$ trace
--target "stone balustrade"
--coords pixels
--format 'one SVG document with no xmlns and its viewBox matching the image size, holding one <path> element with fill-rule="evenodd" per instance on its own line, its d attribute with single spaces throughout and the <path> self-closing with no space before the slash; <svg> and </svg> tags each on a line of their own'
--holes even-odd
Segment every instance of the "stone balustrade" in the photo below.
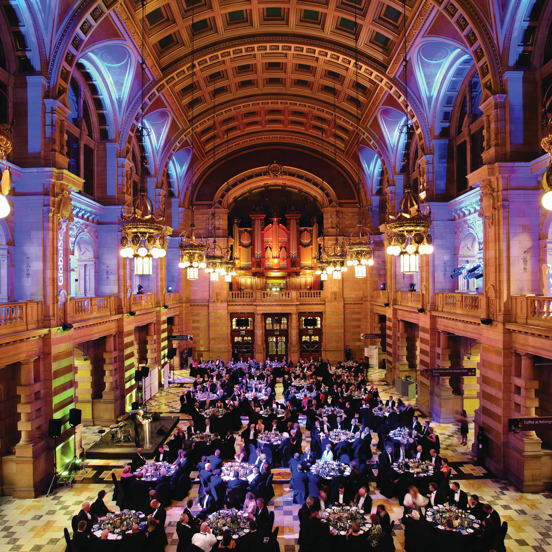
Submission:
<svg viewBox="0 0 552 552">
<path fill-rule="evenodd" d="M 552 297 L 538 296 L 511 296 L 510 301 L 511 322 L 535 326 L 552 328 Z"/>
<path fill-rule="evenodd" d="M 258 290 L 246 290 L 244 291 L 232 291 L 229 295 L 229 302 L 279 302 L 296 302 L 300 303 L 307 302 L 324 302 L 323 292 L 320 290 L 285 290 L 277 292 Z"/>
<path fill-rule="evenodd" d="M 19 302 L 0 304 L 0 335 L 10 334 L 11 333 L 36 329 L 42 326 L 43 320 L 43 306 L 41 302 L 27 301 L 29 302 Z"/>
<path fill-rule="evenodd" d="M 399 291 L 395 293 L 395 304 L 402 306 L 405 306 L 417 308 L 421 308 L 423 305 L 423 297 L 421 292 Z"/>
<path fill-rule="evenodd" d="M 130 303 L 132 310 L 137 310 L 153 308 L 157 306 L 157 298 L 156 294 L 152 293 L 144 293 L 142 294 L 134 294 L 131 296 Z"/>
<path fill-rule="evenodd" d="M 439 312 L 445 312 L 472 316 L 480 318 L 485 316 L 485 303 L 483 295 L 478 294 L 460 293 L 435 293 L 435 310 Z"/>
<path fill-rule="evenodd" d="M 100 317 L 111 316 L 118 313 L 116 296 L 108 296 L 104 297 L 70 298 L 66 304 L 66 314 L 65 318 L 66 322 L 72 323 L 84 320 Z"/>
</svg>

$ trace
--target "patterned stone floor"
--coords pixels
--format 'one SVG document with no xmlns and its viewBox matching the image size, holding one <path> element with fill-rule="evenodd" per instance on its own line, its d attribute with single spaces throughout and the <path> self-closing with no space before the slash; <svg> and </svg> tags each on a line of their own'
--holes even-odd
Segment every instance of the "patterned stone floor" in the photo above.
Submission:
<svg viewBox="0 0 552 552">
<path fill-rule="evenodd" d="M 92 500 L 100 489 L 105 488 L 108 492 L 107 498 L 111 499 L 111 472 L 119 474 L 125 461 L 85 461 L 83 469 L 75 474 L 75 484 L 70 488 L 59 488 L 49 497 L 43 496 L 36 499 L 14 499 L 10 497 L 0 497 L 0 552 L 61 552 L 65 550 L 62 528 L 70 526 L 70 519 L 79 509 L 83 501 Z M 504 481 L 494 478 L 482 468 L 472 465 L 469 447 L 460 447 L 457 426 L 435 424 L 437 432 L 440 436 L 442 449 L 453 465 L 453 478 L 462 479 L 462 488 L 468 492 L 479 494 L 482 500 L 491 503 L 509 525 L 509 530 L 506 540 L 507 550 L 513 552 L 531 550 L 541 552 L 552 551 L 552 493 L 534 494 L 521 494 Z M 286 470 L 279 470 L 275 479 L 275 497 L 269 506 L 275 513 L 275 525 L 279 527 L 279 540 L 282 552 L 295 552 L 298 529 L 297 513 L 300 506 L 292 504 L 292 494 L 288 488 Z M 178 411 L 181 388 L 173 388 L 159 393 L 148 402 L 148 410 L 173 413 Z M 175 502 L 168 510 L 167 527 L 169 538 L 168 552 L 176 552 L 175 526 L 183 504 Z M 393 520 L 399 520 L 402 515 L 402 508 L 396 499 L 385 499 L 372 485 L 371 493 L 374 505 L 385 504 Z M 396 396 L 396 392 L 382 383 L 380 373 L 375 371 L 370 378 L 378 384 L 381 394 L 385 397 L 390 393 Z M 99 428 L 84 428 L 83 441 L 87 447 L 97 438 Z M 404 537 L 401 525 L 397 523 L 394 540 L 397 551 L 404 550 Z M 193 486 L 190 496 L 195 499 L 197 493 L 197 485 Z"/>
</svg>

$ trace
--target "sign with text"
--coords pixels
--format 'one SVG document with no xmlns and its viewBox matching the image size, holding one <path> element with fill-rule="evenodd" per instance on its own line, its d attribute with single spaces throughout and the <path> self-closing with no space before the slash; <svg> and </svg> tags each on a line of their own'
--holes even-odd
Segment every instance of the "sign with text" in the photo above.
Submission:
<svg viewBox="0 0 552 552">
<path fill-rule="evenodd" d="M 376 339 L 381 338 L 381 334 L 379 333 L 362 333 L 361 332 L 360 337 L 362 340 L 369 339 Z"/>
<path fill-rule="evenodd" d="M 168 335 L 168 340 L 177 341 L 191 341 L 193 340 L 193 336 L 191 335 L 170 335 L 169 337 Z"/>
<path fill-rule="evenodd" d="M 450 368 L 434 368 L 428 370 L 432 376 L 439 377 L 464 376 L 476 376 L 476 368 L 456 368 L 458 369 Z"/>
<path fill-rule="evenodd" d="M 537 417 L 515 418 L 509 418 L 509 430 L 514 432 L 523 431 L 530 431 L 540 429 L 552 429 L 552 416 L 546 417 Z"/>
</svg>

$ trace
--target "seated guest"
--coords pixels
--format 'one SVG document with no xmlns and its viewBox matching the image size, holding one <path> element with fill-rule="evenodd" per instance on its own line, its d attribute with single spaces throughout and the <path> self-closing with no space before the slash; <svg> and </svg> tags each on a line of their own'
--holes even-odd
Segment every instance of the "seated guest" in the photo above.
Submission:
<svg viewBox="0 0 552 552">
<path fill-rule="evenodd" d="M 427 505 L 433 507 L 444 503 L 445 499 L 439 491 L 438 485 L 434 482 L 430 482 L 429 487 L 429 492 L 427 496 L 429 501 Z"/>
<path fill-rule="evenodd" d="M 359 488 L 358 492 L 354 498 L 353 505 L 366 514 L 370 513 L 372 509 L 372 500 L 370 496 L 366 487 L 364 486 Z"/>
<path fill-rule="evenodd" d="M 211 532 L 209 525 L 205 522 L 203 522 L 200 527 L 200 531 L 192 536 L 192 545 L 198 547 L 203 552 L 211 552 L 213 546 L 217 543 L 217 539 Z"/>
<path fill-rule="evenodd" d="M 451 485 L 451 491 L 449 497 L 449 505 L 454 506 L 465 511 L 468 505 L 468 500 L 467 493 L 460 488 L 460 484 L 457 482 L 453 482 Z"/>
<path fill-rule="evenodd" d="M 414 511 L 420 513 L 422 508 L 426 506 L 428 502 L 428 499 L 419 493 L 418 489 L 414 486 L 410 486 L 407 493 L 403 499 L 404 511 L 405 516 L 410 514 Z"/>
<path fill-rule="evenodd" d="M 360 533 L 360 525 L 357 521 L 353 521 L 347 535 L 346 540 L 346 547 L 348 552 L 364 552 L 366 548 L 366 536 L 362 533 Z"/>
<path fill-rule="evenodd" d="M 105 505 L 104 500 L 106 493 L 105 489 L 98 492 L 97 498 L 90 507 L 90 513 L 93 518 L 97 519 L 103 517 L 105 517 L 108 513 L 112 511 Z"/>
<path fill-rule="evenodd" d="M 203 491 L 203 496 L 198 499 L 198 504 L 202 510 L 198 513 L 197 518 L 204 519 L 210 514 L 214 511 L 215 501 L 213 497 L 209 488 L 205 487 Z"/>
<path fill-rule="evenodd" d="M 150 507 L 152 512 L 148 517 L 148 527 L 149 525 L 149 521 L 153 521 L 158 527 L 159 531 L 155 533 L 155 543 L 158 540 L 163 543 L 162 551 L 166 545 L 167 545 L 168 541 L 165 529 L 166 515 L 165 509 L 157 499 L 153 499 L 150 503 Z"/>
<path fill-rule="evenodd" d="M 132 457 L 131 462 L 131 470 L 133 473 L 139 469 L 141 467 L 146 464 L 146 460 L 143 455 L 143 450 L 142 448 L 138 448 L 136 452 Z"/>
<path fill-rule="evenodd" d="M 434 471 L 437 472 L 440 470 L 441 464 L 441 458 L 437 453 L 435 449 L 430 449 L 429 454 L 429 461 L 434 467 Z"/>
<path fill-rule="evenodd" d="M 237 462 L 245 462 L 246 460 L 246 454 L 245 449 L 243 445 L 239 445 L 238 452 L 235 454 L 234 459 Z"/>
<path fill-rule="evenodd" d="M 483 505 L 479 502 L 479 498 L 477 494 L 472 494 L 469 498 L 469 506 L 468 510 L 471 514 L 475 516 L 475 518 L 481 521 L 487 516 L 483 509 Z"/>
<path fill-rule="evenodd" d="M 333 461 L 334 458 L 333 453 L 331 449 L 331 444 L 327 443 L 324 451 L 322 455 L 321 460 L 322 462 Z"/>
<path fill-rule="evenodd" d="M 343 483 L 338 484 L 338 489 L 335 496 L 334 504 L 339 505 L 348 505 L 352 502 L 352 498 L 349 491 L 348 491 Z"/>
<path fill-rule="evenodd" d="M 496 551 L 504 549 L 503 548 L 501 529 L 501 520 L 499 514 L 488 504 L 483 504 L 483 510 L 485 514 L 485 517 L 482 521 L 483 529 L 482 540 L 485 550 L 492 550 Z"/>
<path fill-rule="evenodd" d="M 236 542 L 232 537 L 232 531 L 229 529 L 225 529 L 223 532 L 221 541 L 217 542 L 213 550 L 233 550 L 237 547 Z"/>
<path fill-rule="evenodd" d="M 86 520 L 81 519 L 77 525 L 77 530 L 74 534 L 72 543 L 74 548 L 76 552 L 85 552 L 92 551 L 93 547 L 93 540 L 91 534 L 91 529 L 88 529 L 88 525 Z"/>
<path fill-rule="evenodd" d="M 439 469 L 441 474 L 441 478 L 444 483 L 446 483 L 447 488 L 448 486 L 448 482 L 450 478 L 451 472 L 451 468 L 448 463 L 448 461 L 445 457 L 441 459 L 441 464 Z"/>
<path fill-rule="evenodd" d="M 385 504 L 378 504 L 376 511 L 380 521 L 384 534 L 391 535 L 391 522 L 389 514 L 386 510 Z"/>
<path fill-rule="evenodd" d="M 200 520 L 193 515 L 192 511 L 193 503 L 193 499 L 188 499 L 185 507 L 183 508 L 182 513 L 185 513 L 188 517 L 188 522 L 194 529 L 194 531 L 197 531 L 201 522 Z"/>
<path fill-rule="evenodd" d="M 221 451 L 222 450 L 219 449 L 215 450 L 214 454 L 210 455 L 207 460 L 210 464 L 212 469 L 215 470 L 222 466 L 222 462 L 221 455 Z"/>
<path fill-rule="evenodd" d="M 270 526 L 270 518 L 268 510 L 262 497 L 258 497 L 256 501 L 256 505 L 257 507 L 254 515 L 257 526 L 260 533 L 264 536 L 269 534 L 272 529 Z"/>
<path fill-rule="evenodd" d="M 262 472 L 265 467 L 270 467 L 267 457 L 266 453 L 260 453 L 257 458 L 254 464 L 254 465 L 258 467 L 260 473 L 261 472 Z"/>
<path fill-rule="evenodd" d="M 146 548 L 146 536 L 144 532 L 140 530 L 139 526 L 135 524 L 131 527 L 131 531 L 126 533 L 123 535 L 122 544 L 121 548 L 123 552 L 145 552 Z"/>
<path fill-rule="evenodd" d="M 164 462 L 168 461 L 167 459 L 169 456 L 168 452 L 168 448 L 164 447 L 165 446 L 160 446 L 156 451 L 154 458 L 155 462 Z"/>
<path fill-rule="evenodd" d="M 189 523 L 189 519 L 187 513 L 182 513 L 176 526 L 176 532 L 178 539 L 177 552 L 186 552 L 190 546 L 192 538 L 194 531 Z"/>
<path fill-rule="evenodd" d="M 247 492 L 245 500 L 243 506 L 243 511 L 247 513 L 251 519 L 254 519 L 255 514 L 257 510 L 257 505 L 255 495 L 251 492 Z"/>
<path fill-rule="evenodd" d="M 413 456 L 413 459 L 418 461 L 422 461 L 425 459 L 422 445 L 417 445 L 416 450 Z"/>
<path fill-rule="evenodd" d="M 87 528 L 86 530 L 90 533 L 94 522 L 94 518 L 90 511 L 91 507 L 90 502 L 84 502 L 81 509 L 77 515 L 77 523 L 84 520 L 87 524 Z"/>
<path fill-rule="evenodd" d="M 262 540 L 262 536 L 258 528 L 257 522 L 255 520 L 251 520 L 249 524 L 249 531 L 240 541 L 240 552 L 258 552 L 261 546 Z"/>
<path fill-rule="evenodd" d="M 377 551 L 381 550 L 385 537 L 383 527 L 382 528 L 380 517 L 376 514 L 372 514 L 370 518 L 372 526 L 368 533 L 367 539 L 370 552 L 371 551 Z"/>
<path fill-rule="evenodd" d="M 146 548 L 148 552 L 163 552 L 165 548 L 166 543 L 165 541 L 166 537 L 162 531 L 160 526 L 151 516 L 148 517 L 146 534 Z"/>
<path fill-rule="evenodd" d="M 304 452 L 301 457 L 301 461 L 308 464 L 311 464 L 315 462 L 315 458 L 314 453 L 312 453 L 310 448 L 306 447 Z"/>
</svg>

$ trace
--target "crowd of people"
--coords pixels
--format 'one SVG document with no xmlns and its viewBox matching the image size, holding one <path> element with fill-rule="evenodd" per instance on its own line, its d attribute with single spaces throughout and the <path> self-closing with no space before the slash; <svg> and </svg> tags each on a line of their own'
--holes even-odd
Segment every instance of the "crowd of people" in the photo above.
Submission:
<svg viewBox="0 0 552 552">
<path fill-rule="evenodd" d="M 376 386 L 366 380 L 365 365 L 350 363 L 331 367 L 327 362 L 259 363 L 253 360 L 225 363 L 219 360 L 192 364 L 193 383 L 180 397 L 181 412 L 188 415 L 191 420 L 177 430 L 155 454 L 154 462 L 165 462 L 174 466 L 169 475 L 149 483 L 146 496 L 137 499 L 132 490 L 140 480 L 140 471 L 147 461 L 140 448 L 123 471 L 118 488 L 117 504 L 122 508 L 140 509 L 146 516 L 142 527 L 133 527 L 116 543 L 123 549 L 162 551 L 166 544 L 165 507 L 185 499 L 194 483 L 198 485 L 198 502 L 188 501 L 177 524 L 178 552 L 210 552 L 214 548 L 252 550 L 273 537 L 274 514 L 266 508 L 273 497 L 272 470 L 275 466 L 289 467 L 294 503 L 301 505 L 299 543 L 301 552 L 345 547 L 347 551 L 368 550 L 383 552 L 394 550 L 392 523 L 384 504 L 373 505 L 369 484 L 375 481 L 381 493 L 388 498 L 397 497 L 404 507 L 403 523 L 408 530 L 423 521 L 426 508 L 446 503 L 471 512 L 482 521 L 481 550 L 499 550 L 502 536 L 499 514 L 479 503 L 475 495 L 468 497 L 457 482 L 449 484 L 451 468 L 440 452 L 440 440 L 429 421 L 420 423 L 411 404 L 392 397 L 382 399 Z M 92 531 L 95 521 L 109 513 L 104 508 L 84 506 L 73 524 L 76 551 L 94 549 L 110 539 L 104 532 Z M 220 509 L 241 509 L 249 518 L 249 531 L 238 540 L 225 532 L 218 540 L 210 533 L 209 516 Z M 323 518 L 324 511 L 332 506 L 350 506 L 362 512 L 371 528 L 366 532 L 355 519 L 345 535 L 335 535 Z M 404 477 L 396 466 L 409 461 L 429 464 L 430 480 L 426 490 L 411 485 L 404 495 Z M 250 465 L 251 469 L 223 473 L 224 461 Z M 283 402 L 276 401 L 276 380 L 282 377 Z M 407 530 L 407 550 L 416 550 L 415 545 Z M 389 437 L 398 429 L 402 438 Z M 373 442 L 380 452 L 374 459 Z"/>
</svg>

